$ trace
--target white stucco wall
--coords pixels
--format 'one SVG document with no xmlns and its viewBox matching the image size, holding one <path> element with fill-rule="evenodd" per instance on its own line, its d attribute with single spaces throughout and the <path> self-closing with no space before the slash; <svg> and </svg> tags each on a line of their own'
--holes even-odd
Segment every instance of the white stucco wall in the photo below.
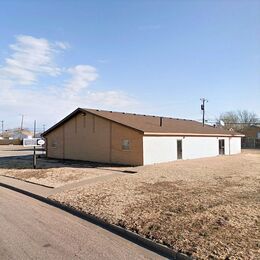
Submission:
<svg viewBox="0 0 260 260">
<path fill-rule="evenodd" d="M 183 159 L 193 159 L 197 158 L 208 157 L 217 156 L 219 153 L 218 145 L 218 141 L 216 137 L 185 137 L 183 141 Z"/>
<path fill-rule="evenodd" d="M 143 163 L 144 165 L 170 161 L 177 160 L 177 138 L 175 137 L 154 137 L 144 136 L 143 139 Z"/>
<path fill-rule="evenodd" d="M 239 137 L 233 137 L 231 138 L 230 139 L 230 154 L 236 154 L 241 153 L 241 138 Z"/>
<path fill-rule="evenodd" d="M 219 139 L 225 139 L 225 155 L 240 153 L 241 149 L 241 138 L 207 137 L 178 137 L 168 136 L 170 137 L 162 136 L 143 136 L 143 159 L 144 165 L 156 163 L 172 161 L 177 160 L 177 140 L 182 140 L 182 155 L 183 159 L 191 159 L 207 157 L 218 156 L 219 154 Z"/>
</svg>

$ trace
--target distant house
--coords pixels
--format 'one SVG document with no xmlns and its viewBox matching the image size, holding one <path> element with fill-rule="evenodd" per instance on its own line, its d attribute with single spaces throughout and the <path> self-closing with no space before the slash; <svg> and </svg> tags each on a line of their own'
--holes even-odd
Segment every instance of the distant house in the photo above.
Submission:
<svg viewBox="0 0 260 260">
<path fill-rule="evenodd" d="M 109 163 L 114 163 L 130 165 L 144 165 L 163 162 L 173 161 L 179 159 L 189 159 L 216 156 L 222 154 L 227 155 L 241 153 L 241 134 L 219 128 L 206 125 L 204 126 L 197 121 L 163 117 L 134 114 L 99 110 L 78 108 L 73 112 L 58 123 L 42 134 L 46 140 L 47 157 L 54 158 L 82 160 Z"/>
<path fill-rule="evenodd" d="M 254 125 L 252 125 L 248 127 L 244 129 L 243 130 L 242 132 L 245 136 L 246 137 L 260 139 L 260 126 Z"/>
<path fill-rule="evenodd" d="M 12 136 L 15 140 L 16 139 L 22 140 L 26 138 L 32 138 L 33 136 L 32 132 L 27 130 L 21 130 L 19 131 L 13 131 Z"/>
<path fill-rule="evenodd" d="M 242 133 L 246 136 L 242 138 L 242 148 L 260 148 L 260 126 L 256 125 L 251 125 L 242 130 Z"/>
<path fill-rule="evenodd" d="M 24 129 L 22 130 L 18 128 L 13 129 L 5 130 L 2 135 L 1 134 L 2 139 L 13 140 L 23 140 L 25 138 L 32 138 L 33 135 L 31 131 Z"/>
</svg>

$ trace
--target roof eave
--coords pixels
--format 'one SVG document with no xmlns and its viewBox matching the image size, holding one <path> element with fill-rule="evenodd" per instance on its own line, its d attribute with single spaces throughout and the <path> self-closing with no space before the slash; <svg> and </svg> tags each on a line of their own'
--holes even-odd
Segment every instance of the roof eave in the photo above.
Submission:
<svg viewBox="0 0 260 260">
<path fill-rule="evenodd" d="M 58 128 L 58 127 L 66 122 L 71 118 L 80 112 L 85 113 L 87 113 L 83 110 L 85 109 L 79 108 L 78 108 L 75 110 L 67 116 L 54 125 L 43 133 L 40 135 L 44 137 L 45 136 L 54 130 L 54 129 Z"/>
<path fill-rule="evenodd" d="M 93 115 L 107 120 L 123 126 L 131 129 L 141 133 L 143 134 L 143 131 L 140 129 L 135 128 L 124 124 L 111 119 L 107 118 L 103 116 L 93 112 L 92 110 L 82 108 L 78 108 L 75 110 L 63 119 L 47 130 L 43 133 L 40 135 L 44 137 L 45 136 L 63 124 L 69 120 L 73 117 L 80 112 L 83 113 L 88 113 Z"/>
<path fill-rule="evenodd" d="M 144 136 L 202 136 L 219 137 L 243 137 L 246 135 L 240 134 L 211 134 L 195 133 L 166 133 L 150 132 L 144 132 Z"/>
</svg>

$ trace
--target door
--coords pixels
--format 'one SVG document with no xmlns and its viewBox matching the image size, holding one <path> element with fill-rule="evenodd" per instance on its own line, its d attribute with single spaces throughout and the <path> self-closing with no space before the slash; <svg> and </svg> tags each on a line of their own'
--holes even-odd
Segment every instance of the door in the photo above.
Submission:
<svg viewBox="0 0 260 260">
<path fill-rule="evenodd" d="M 177 140 L 177 159 L 182 159 L 182 140 Z"/>
<path fill-rule="evenodd" d="M 220 139 L 219 142 L 219 155 L 224 155 L 225 153 L 225 140 L 224 139 Z"/>
</svg>

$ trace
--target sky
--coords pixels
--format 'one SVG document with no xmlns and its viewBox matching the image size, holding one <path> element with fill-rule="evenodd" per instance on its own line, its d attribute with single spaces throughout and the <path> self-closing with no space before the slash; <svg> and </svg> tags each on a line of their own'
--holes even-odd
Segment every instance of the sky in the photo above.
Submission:
<svg viewBox="0 0 260 260">
<path fill-rule="evenodd" d="M 245 109 L 260 115 L 260 1 L 248 0 L 244 1 L 236 0 L 232 1 L 212 0 L 204 1 L 156 0 L 102 0 L 93 1 L 81 0 L 47 0 L 43 1 L 25 0 L 1 0 L 0 5 L 0 121 L 4 120 L 4 128 L 19 127 L 22 115 L 24 115 L 24 127 L 32 127 L 35 119 L 39 130 L 44 126 L 48 128 L 78 107 L 82 107 L 150 114 L 197 120 L 201 118 L 200 98 L 205 97 L 209 101 L 206 105 L 206 119 L 214 119 L 224 112 L 232 110 Z"/>
</svg>

